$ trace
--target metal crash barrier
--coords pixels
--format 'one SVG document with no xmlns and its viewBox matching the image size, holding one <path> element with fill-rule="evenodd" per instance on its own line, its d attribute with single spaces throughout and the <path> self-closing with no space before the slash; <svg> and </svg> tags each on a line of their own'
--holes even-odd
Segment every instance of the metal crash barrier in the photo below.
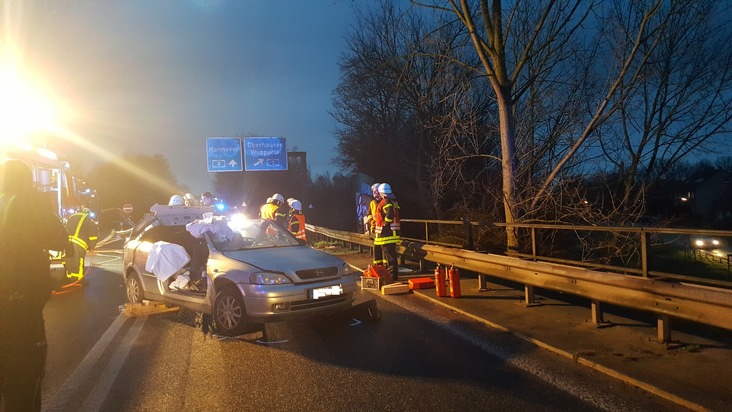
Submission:
<svg viewBox="0 0 732 412">
<path fill-rule="evenodd" d="M 658 340 L 665 343 L 670 337 L 670 317 L 678 318 L 725 329 L 732 330 L 732 290 L 674 281 L 670 282 L 657 278 L 649 278 L 611 273 L 561 264 L 531 261 L 518 258 L 413 242 L 403 241 L 397 252 L 408 259 L 423 260 L 456 267 L 524 284 L 527 303 L 533 302 L 533 288 L 537 287 L 571 294 L 589 299 L 592 303 L 592 318 L 595 323 L 602 323 L 601 302 L 653 313 L 658 316 Z M 362 246 L 371 247 L 369 236 L 306 225 L 307 229 L 315 234 Z M 484 287 L 485 275 L 479 275 L 480 288 Z"/>
</svg>

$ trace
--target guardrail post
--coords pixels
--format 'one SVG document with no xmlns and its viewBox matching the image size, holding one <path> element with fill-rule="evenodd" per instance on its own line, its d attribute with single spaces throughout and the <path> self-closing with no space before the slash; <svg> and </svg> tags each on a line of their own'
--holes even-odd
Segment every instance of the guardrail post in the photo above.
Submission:
<svg viewBox="0 0 732 412">
<path fill-rule="evenodd" d="M 604 319 L 604 314 L 602 310 L 601 302 L 598 300 L 592 300 L 591 303 L 592 321 L 597 327 L 609 326 L 611 322 L 606 322 Z"/>
<path fill-rule="evenodd" d="M 525 302 L 527 306 L 535 306 L 539 303 L 535 300 L 534 290 L 534 286 L 532 285 L 525 285 Z"/>
<path fill-rule="evenodd" d="M 467 218 L 463 218 L 463 223 L 465 227 L 467 240 L 467 245 L 466 243 L 465 249 L 470 250 L 474 250 L 474 245 L 473 234 L 472 225 L 469 219 Z"/>
<path fill-rule="evenodd" d="M 531 234 L 532 248 L 532 252 L 533 260 L 536 261 L 537 259 L 536 242 L 536 238 L 535 227 L 531 227 Z"/>
<path fill-rule="evenodd" d="M 671 331 L 670 320 L 669 316 L 665 315 L 659 315 L 657 323 L 658 341 L 660 343 L 665 343 L 669 341 L 671 337 Z"/>
<path fill-rule="evenodd" d="M 641 229 L 641 258 L 642 272 L 642 276 L 646 278 L 648 277 L 648 247 L 649 233 Z"/>
<path fill-rule="evenodd" d="M 429 244 L 429 235 L 428 226 L 428 222 L 425 222 L 425 243 L 428 244 Z"/>
</svg>

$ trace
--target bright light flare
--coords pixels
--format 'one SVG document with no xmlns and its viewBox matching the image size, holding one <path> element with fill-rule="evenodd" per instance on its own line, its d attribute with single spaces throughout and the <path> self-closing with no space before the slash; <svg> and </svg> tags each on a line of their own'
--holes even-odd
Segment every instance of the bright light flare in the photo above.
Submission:
<svg viewBox="0 0 732 412">
<path fill-rule="evenodd" d="M 13 65 L 6 62 L 0 62 L 0 140 L 13 141 L 25 134 L 42 131 L 51 131 L 58 128 L 59 118 L 59 112 L 56 105 L 52 100 L 49 95 L 27 78 Z"/>
</svg>

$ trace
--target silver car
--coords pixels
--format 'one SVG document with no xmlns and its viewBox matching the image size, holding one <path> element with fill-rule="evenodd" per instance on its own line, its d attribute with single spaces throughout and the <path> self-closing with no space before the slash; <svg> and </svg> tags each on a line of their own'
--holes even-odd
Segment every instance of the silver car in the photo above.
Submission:
<svg viewBox="0 0 732 412">
<path fill-rule="evenodd" d="M 345 310 L 351 307 L 357 287 L 357 273 L 339 257 L 310 248 L 270 220 L 256 219 L 217 218 L 225 221 L 232 239 L 224 238 L 211 231 L 199 233 L 205 241 L 200 241 L 186 228 L 210 218 L 211 208 L 155 205 L 151 210 L 133 229 L 124 247 L 124 279 L 129 303 L 141 302 L 145 299 L 160 301 L 212 315 L 218 333 L 233 336 L 251 332 L 257 324 Z M 171 283 L 188 269 L 185 265 L 174 275 L 164 280 L 150 268 L 149 256 L 160 245 L 182 246 L 190 257 L 196 252 L 192 248 L 197 244 L 204 244 L 208 247 L 204 283 L 199 290 L 171 288 Z"/>
</svg>

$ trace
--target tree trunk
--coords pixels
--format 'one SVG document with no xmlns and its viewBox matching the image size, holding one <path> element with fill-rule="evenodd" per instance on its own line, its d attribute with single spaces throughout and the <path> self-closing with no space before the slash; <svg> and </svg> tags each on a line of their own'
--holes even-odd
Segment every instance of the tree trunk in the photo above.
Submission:
<svg viewBox="0 0 732 412">
<path fill-rule="evenodd" d="M 516 163 L 515 130 L 515 123 L 513 113 L 510 90 L 502 87 L 496 91 L 499 111 L 500 134 L 502 153 L 501 159 L 502 163 L 502 189 L 505 218 L 507 226 L 506 233 L 507 251 L 512 252 L 518 252 L 519 245 L 516 230 L 512 225 L 519 217 L 517 211 L 515 180 Z"/>
</svg>

